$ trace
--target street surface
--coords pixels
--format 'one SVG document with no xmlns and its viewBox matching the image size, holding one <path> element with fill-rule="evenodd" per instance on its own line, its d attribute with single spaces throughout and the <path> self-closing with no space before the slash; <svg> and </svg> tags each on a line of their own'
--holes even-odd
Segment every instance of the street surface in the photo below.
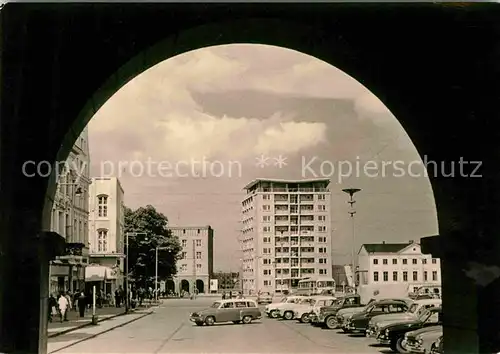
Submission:
<svg viewBox="0 0 500 354">
<path fill-rule="evenodd" d="M 215 299 L 201 297 L 195 300 L 183 299 L 168 299 L 152 314 L 138 320 L 62 350 L 56 353 L 191 353 L 368 353 L 390 353 L 390 349 L 370 346 L 375 341 L 363 337 L 347 335 L 335 330 L 326 330 L 312 327 L 308 324 L 301 324 L 296 321 L 287 321 L 271 319 L 265 317 L 260 321 L 255 321 L 248 325 L 234 324 L 216 324 L 211 327 L 204 326 L 199 327 L 189 321 L 189 313 L 208 307 Z"/>
</svg>

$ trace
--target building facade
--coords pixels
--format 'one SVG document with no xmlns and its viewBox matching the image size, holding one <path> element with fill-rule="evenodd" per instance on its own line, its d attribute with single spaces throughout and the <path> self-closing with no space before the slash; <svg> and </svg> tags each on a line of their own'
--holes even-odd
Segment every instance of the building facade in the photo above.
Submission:
<svg viewBox="0 0 500 354">
<path fill-rule="evenodd" d="M 331 194 L 328 188 L 329 179 L 290 180 L 257 179 L 248 184 L 245 188 L 247 194 L 242 203 L 242 230 L 239 241 L 243 252 L 242 263 L 242 272 L 243 290 L 245 294 L 254 294 L 259 291 L 272 293 L 288 291 L 297 287 L 299 279 L 313 276 L 332 277 L 332 257 Z"/>
<path fill-rule="evenodd" d="M 200 293 L 209 293 L 210 280 L 213 275 L 213 244 L 214 232 L 211 226 L 192 226 L 188 227 L 168 227 L 173 235 L 178 237 L 182 247 L 181 256 L 176 265 L 177 269 L 177 274 L 173 277 L 175 292 L 180 293 L 183 291 L 191 294 L 195 288 Z"/>
<path fill-rule="evenodd" d="M 112 294 L 117 287 L 124 285 L 124 265 L 125 251 L 124 232 L 125 228 L 124 219 L 124 199 L 125 193 L 118 178 L 114 177 L 105 178 L 92 178 L 88 202 L 90 212 L 89 216 L 90 264 L 87 269 L 86 276 L 87 282 L 98 286 L 103 292 Z"/>
<path fill-rule="evenodd" d="M 358 254 L 358 262 L 359 268 L 357 274 L 357 278 L 360 286 L 366 285 L 370 285 L 399 284 L 397 283 L 408 284 L 409 292 L 414 292 L 419 288 L 423 286 L 430 286 L 440 292 L 441 283 L 440 260 L 431 256 L 426 254 L 422 254 L 420 244 L 412 241 L 405 243 L 392 243 L 366 244 L 362 245 Z"/>
<path fill-rule="evenodd" d="M 65 255 L 59 256 L 55 260 L 50 262 L 49 290 L 52 294 L 61 291 L 75 291 L 83 288 L 85 281 L 85 268 L 89 261 L 88 257 L 89 251 L 88 223 L 89 217 L 88 200 L 90 181 L 90 158 L 88 142 L 88 131 L 86 127 L 74 144 L 70 153 L 64 164 L 60 164 L 58 172 L 59 176 L 51 214 L 51 231 L 56 232 L 65 238 L 67 246 Z"/>
</svg>

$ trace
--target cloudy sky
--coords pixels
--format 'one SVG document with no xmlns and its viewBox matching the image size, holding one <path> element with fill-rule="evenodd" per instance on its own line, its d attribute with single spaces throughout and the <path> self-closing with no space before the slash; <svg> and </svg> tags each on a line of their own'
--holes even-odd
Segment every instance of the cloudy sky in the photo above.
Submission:
<svg viewBox="0 0 500 354">
<path fill-rule="evenodd" d="M 370 91 L 345 73 L 322 61 L 292 50 L 262 45 L 228 45 L 201 49 L 186 53 L 158 64 L 128 83 L 105 103 L 89 124 L 89 135 L 93 176 L 112 175 L 120 177 L 125 190 L 126 204 L 133 208 L 151 204 L 168 216 L 171 225 L 211 225 L 215 230 L 215 270 L 237 270 L 240 256 L 238 238 L 240 227 L 240 203 L 244 196 L 243 187 L 254 178 L 303 178 L 326 177 L 331 179 L 333 252 L 335 264 L 347 263 L 352 245 L 352 236 L 348 212 L 347 196 L 340 190 L 350 187 L 362 188 L 356 199 L 356 249 L 363 243 L 385 241 L 389 242 L 406 241 L 438 233 L 435 206 L 429 182 L 418 163 L 420 159 L 410 139 L 394 116 Z M 258 164 L 261 155 L 265 164 Z"/>
</svg>

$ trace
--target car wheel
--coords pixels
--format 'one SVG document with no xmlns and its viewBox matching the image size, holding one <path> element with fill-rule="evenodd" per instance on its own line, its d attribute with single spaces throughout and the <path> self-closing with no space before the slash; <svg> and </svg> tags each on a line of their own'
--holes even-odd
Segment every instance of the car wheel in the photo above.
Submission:
<svg viewBox="0 0 500 354">
<path fill-rule="evenodd" d="M 252 319 L 252 317 L 247 315 L 242 318 L 242 322 L 245 324 L 247 324 L 251 323 Z"/>
<path fill-rule="evenodd" d="M 207 326 L 211 326 L 214 325 L 215 321 L 215 318 L 213 316 L 209 316 L 205 319 L 205 324 L 206 322 Z"/>
<path fill-rule="evenodd" d="M 325 320 L 325 324 L 328 329 L 333 329 L 337 328 L 338 323 L 337 322 L 334 316 L 330 316 Z"/>
<path fill-rule="evenodd" d="M 293 318 L 293 312 L 289 311 L 286 311 L 284 314 L 283 318 L 286 320 L 292 320 Z"/>
<path fill-rule="evenodd" d="M 278 318 L 278 311 L 276 310 L 272 310 L 270 313 L 270 317 L 273 318 Z"/>
<path fill-rule="evenodd" d="M 195 322 L 197 326 L 203 326 L 204 323 L 202 322 L 197 321 L 199 322 Z"/>
<path fill-rule="evenodd" d="M 304 323 L 308 323 L 309 321 L 309 315 L 307 314 L 303 314 L 300 319 L 300 322 Z"/>
<path fill-rule="evenodd" d="M 401 337 L 396 340 L 396 351 L 399 353 L 409 353 L 409 351 L 404 348 L 402 344 L 403 340 L 404 342 L 404 337 Z"/>
</svg>

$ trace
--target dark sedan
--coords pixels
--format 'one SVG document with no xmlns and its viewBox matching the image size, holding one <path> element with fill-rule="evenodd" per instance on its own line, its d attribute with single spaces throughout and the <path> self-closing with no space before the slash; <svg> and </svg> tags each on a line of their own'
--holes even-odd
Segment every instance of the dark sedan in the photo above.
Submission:
<svg viewBox="0 0 500 354">
<path fill-rule="evenodd" d="M 367 329 L 369 322 L 372 317 L 385 314 L 402 313 L 408 311 L 410 301 L 403 299 L 399 300 L 389 299 L 385 299 L 373 303 L 370 307 L 366 308 L 363 312 L 352 315 L 352 317 L 347 320 L 344 330 L 347 332 L 358 332 L 365 333 Z"/>
<path fill-rule="evenodd" d="M 377 335 L 377 339 L 380 344 L 389 345 L 394 352 L 401 353 L 405 353 L 409 352 L 403 346 L 404 337 L 407 332 L 414 331 L 427 326 L 434 326 L 440 324 L 442 319 L 441 315 L 442 311 L 441 307 L 436 307 L 434 308 L 430 308 L 421 314 L 417 319 L 400 321 L 395 323 L 391 323 L 380 329 Z"/>
</svg>

